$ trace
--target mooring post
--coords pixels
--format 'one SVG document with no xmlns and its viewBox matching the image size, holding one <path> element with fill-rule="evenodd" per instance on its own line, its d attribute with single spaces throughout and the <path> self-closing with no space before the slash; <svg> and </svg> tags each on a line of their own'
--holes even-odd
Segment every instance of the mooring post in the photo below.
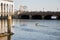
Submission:
<svg viewBox="0 0 60 40">
<path fill-rule="evenodd" d="M 11 33 L 11 24 L 12 20 L 11 16 L 8 16 L 7 23 L 7 27 L 8 31 L 7 29 L 8 33 Z"/>
</svg>

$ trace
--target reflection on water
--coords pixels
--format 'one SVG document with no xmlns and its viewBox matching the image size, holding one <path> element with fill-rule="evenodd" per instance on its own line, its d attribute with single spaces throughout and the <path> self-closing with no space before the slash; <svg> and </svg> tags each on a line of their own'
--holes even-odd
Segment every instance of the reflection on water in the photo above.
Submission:
<svg viewBox="0 0 60 40">
<path fill-rule="evenodd" d="M 0 37 L 0 40 L 11 40 L 11 35 L 8 36 Z"/>
<path fill-rule="evenodd" d="M 0 40 L 60 40 L 60 20 L 26 20 L 14 19 L 13 22 L 13 27 L 12 27 L 14 31 L 13 30 L 14 34 L 13 36 L 0 37 Z M 6 24 L 5 23 L 5 25 L 6 25 Z"/>
<path fill-rule="evenodd" d="M 14 23 L 14 27 L 15 25 L 14 29 L 14 33 L 15 33 L 12 38 L 14 40 L 60 40 L 60 20 L 18 20 L 20 19 L 16 20 L 15 18 Z M 36 24 L 37 22 L 37 26 Z"/>
<path fill-rule="evenodd" d="M 7 20 L 0 20 L 0 33 L 2 33 L 7 32 Z"/>
<path fill-rule="evenodd" d="M 5 20 L 1 19 L 0 22 L 0 40 L 11 40 L 11 35 L 6 32 L 10 31 L 8 29 L 7 23 L 7 20 Z M 11 25 L 10 27 L 12 28 Z M 9 35 L 9 36 L 8 37 L 8 35 Z"/>
</svg>

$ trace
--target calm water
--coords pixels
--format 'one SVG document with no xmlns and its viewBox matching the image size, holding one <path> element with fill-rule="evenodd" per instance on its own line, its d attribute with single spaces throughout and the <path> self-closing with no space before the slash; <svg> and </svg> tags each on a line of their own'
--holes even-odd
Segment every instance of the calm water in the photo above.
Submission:
<svg viewBox="0 0 60 40">
<path fill-rule="evenodd" d="M 13 36 L 11 36 L 11 40 L 60 40 L 60 20 L 26 20 L 14 19 L 13 24 L 13 28 L 12 26 L 14 34 Z"/>
</svg>

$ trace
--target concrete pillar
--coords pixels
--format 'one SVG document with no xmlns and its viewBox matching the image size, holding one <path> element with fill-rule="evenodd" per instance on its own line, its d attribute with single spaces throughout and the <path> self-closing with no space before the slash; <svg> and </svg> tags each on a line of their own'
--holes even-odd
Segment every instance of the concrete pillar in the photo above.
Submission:
<svg viewBox="0 0 60 40">
<path fill-rule="evenodd" d="M 8 14 L 8 3 L 6 7 L 7 11 L 7 16 Z"/>
<path fill-rule="evenodd" d="M 4 16 L 6 16 L 7 9 L 7 5 L 5 3 L 4 5 Z"/>
<path fill-rule="evenodd" d="M 44 19 L 44 16 L 42 16 L 42 19 Z"/>
<path fill-rule="evenodd" d="M 7 16 L 7 4 L 5 4 L 5 16 Z"/>
<path fill-rule="evenodd" d="M 56 19 L 58 19 L 58 16 L 56 16 Z"/>
<path fill-rule="evenodd" d="M 11 15 L 11 5 L 9 3 L 9 13 L 7 14 Z"/>
<path fill-rule="evenodd" d="M 9 6 L 9 10 L 8 8 L 9 12 L 9 13 L 7 14 L 12 15 L 13 9 L 11 8 L 13 8 L 11 4 Z"/>
<path fill-rule="evenodd" d="M 0 18 L 1 16 L 1 2 L 0 4 Z"/>
<path fill-rule="evenodd" d="M 2 14 L 4 17 L 4 2 L 3 5 L 3 14 Z"/>
<path fill-rule="evenodd" d="M 5 3 L 4 5 L 4 17 L 5 15 Z"/>
<path fill-rule="evenodd" d="M 13 12 L 13 5 L 10 6 L 11 10 L 10 8 L 10 13 L 12 16 Z"/>
<path fill-rule="evenodd" d="M 19 16 L 18 14 L 17 18 L 21 18 L 20 14 Z"/>
<path fill-rule="evenodd" d="M 3 12 L 3 3 L 1 3 L 1 16 Z"/>
<path fill-rule="evenodd" d="M 7 29 L 8 33 L 12 33 L 11 32 L 12 20 L 11 16 L 8 16 L 7 23 Z"/>
<path fill-rule="evenodd" d="M 1 16 L 1 2 L 0 4 L 0 18 Z M 1 20 L 0 22 L 0 34 L 1 32 Z"/>
<path fill-rule="evenodd" d="M 7 15 L 9 15 L 9 10 L 10 12 L 9 7 L 11 5 L 7 4 Z"/>
<path fill-rule="evenodd" d="M 12 9 L 11 13 L 12 11 L 12 16 L 14 13 L 14 7 L 15 6 L 11 5 Z"/>
<path fill-rule="evenodd" d="M 10 13 L 10 4 L 8 4 L 8 16 Z"/>
<path fill-rule="evenodd" d="M 33 18 L 32 17 L 32 15 L 29 15 L 29 19 Z"/>
</svg>

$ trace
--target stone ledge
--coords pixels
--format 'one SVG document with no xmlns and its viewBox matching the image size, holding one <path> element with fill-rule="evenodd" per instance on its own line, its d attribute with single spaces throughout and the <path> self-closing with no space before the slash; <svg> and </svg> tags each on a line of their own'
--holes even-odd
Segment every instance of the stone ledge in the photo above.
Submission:
<svg viewBox="0 0 60 40">
<path fill-rule="evenodd" d="M 12 33 L 0 33 L 0 37 L 9 36 L 9 35 L 13 35 L 15 33 L 10 32 Z"/>
</svg>

